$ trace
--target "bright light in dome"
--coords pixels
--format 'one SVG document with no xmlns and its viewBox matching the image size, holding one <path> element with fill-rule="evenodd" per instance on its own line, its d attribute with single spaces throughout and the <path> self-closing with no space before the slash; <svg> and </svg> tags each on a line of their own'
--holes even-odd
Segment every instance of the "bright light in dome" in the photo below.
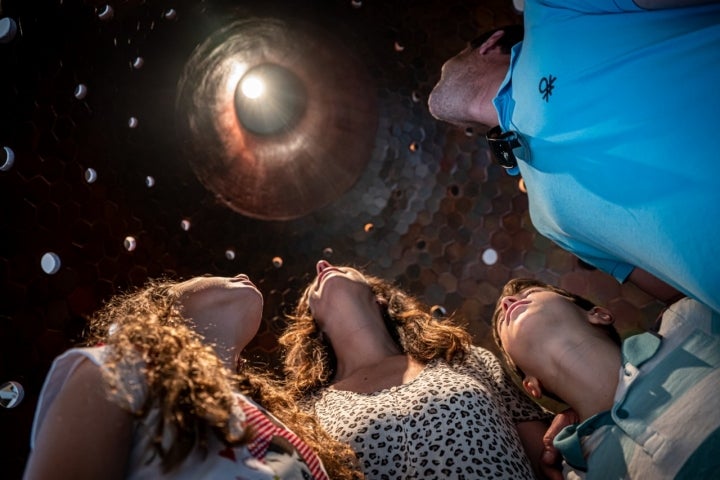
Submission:
<svg viewBox="0 0 720 480">
<path fill-rule="evenodd" d="M 241 88 L 242 92 L 247 98 L 254 99 L 260 97 L 264 93 L 265 89 L 265 85 L 263 81 L 257 76 L 251 75 L 250 77 L 246 78 L 242 81 Z"/>
</svg>

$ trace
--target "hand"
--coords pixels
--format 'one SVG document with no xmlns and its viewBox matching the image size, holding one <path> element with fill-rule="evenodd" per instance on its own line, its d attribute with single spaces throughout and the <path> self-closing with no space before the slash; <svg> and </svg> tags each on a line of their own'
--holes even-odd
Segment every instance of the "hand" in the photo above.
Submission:
<svg viewBox="0 0 720 480">
<path fill-rule="evenodd" d="M 546 478 L 553 480 L 562 480 L 562 468 L 561 464 L 562 460 L 558 450 L 553 446 L 553 440 L 562 429 L 569 425 L 579 422 L 579 418 L 574 410 L 570 408 L 558 414 L 557 414 L 543 436 L 543 450 L 541 458 L 541 468 Z"/>
</svg>

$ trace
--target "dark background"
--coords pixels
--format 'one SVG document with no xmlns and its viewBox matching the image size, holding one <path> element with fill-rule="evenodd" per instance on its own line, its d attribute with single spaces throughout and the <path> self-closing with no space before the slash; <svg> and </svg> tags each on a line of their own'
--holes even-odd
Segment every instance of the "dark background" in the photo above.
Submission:
<svg viewBox="0 0 720 480">
<path fill-rule="evenodd" d="M 312 276 L 317 259 L 363 267 L 370 273 L 392 279 L 427 302 L 463 316 L 479 345 L 494 349 L 488 323 L 501 286 L 513 276 L 532 276 L 567 288 L 615 310 L 625 320 L 619 327 L 626 334 L 650 324 L 661 306 L 632 286 L 621 286 L 605 274 L 584 269 L 575 258 L 536 234 L 529 220 L 526 195 L 520 191 L 517 177 L 509 177 L 490 158 L 483 135 L 435 121 L 427 111 L 427 96 L 439 76 L 441 64 L 485 28 L 522 22 L 509 1 L 366 1 L 337 0 L 273 1 L 107 0 L 116 12 L 110 21 L 97 18 L 105 0 L 0 0 L 0 17 L 12 17 L 20 28 L 14 40 L 0 46 L 0 144 L 15 151 L 15 165 L 0 175 L 0 383 L 13 380 L 25 386 L 25 400 L 14 409 L 0 409 L 2 478 L 19 478 L 28 453 L 29 431 L 38 394 L 52 359 L 79 340 L 87 317 L 115 292 L 142 285 L 147 278 L 166 274 L 180 279 L 203 273 L 222 275 L 248 274 L 265 294 L 264 323 L 249 352 L 258 360 L 277 367 L 276 336 L 283 326 L 283 315 Z M 184 157 L 176 126 L 175 96 L 178 77 L 195 47 L 228 21 L 245 16 L 298 19 L 320 26 L 361 60 L 372 80 L 370 102 L 377 103 L 377 127 L 369 165 L 353 187 L 335 201 L 303 217 L 286 221 L 257 220 L 228 209 L 198 181 Z M 56 252 L 63 265 L 53 276 L 43 272 L 39 262 L 45 252 Z M 496 264 L 486 265 L 481 255 L 491 247 L 499 256 Z M 128 234 L 137 239 L 137 249 L 129 252 L 122 243 Z M 87 97 L 78 101 L 73 91 L 81 83 L 88 87 Z M 88 184 L 84 174 L 89 167 L 97 171 L 97 181 Z M 140 70 L 131 67 L 137 55 L 146 61 Z M 138 118 L 138 128 L 127 128 L 130 116 Z M 157 183 L 150 189 L 144 182 L 149 174 Z M 190 230 L 180 228 L 183 219 L 190 220 Z M 227 259 L 226 250 L 234 249 L 235 259 Z"/>
</svg>

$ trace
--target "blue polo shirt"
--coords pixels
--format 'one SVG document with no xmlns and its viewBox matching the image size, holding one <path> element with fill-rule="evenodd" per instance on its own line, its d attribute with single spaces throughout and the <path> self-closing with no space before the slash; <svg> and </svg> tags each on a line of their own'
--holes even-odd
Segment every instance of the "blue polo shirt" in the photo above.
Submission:
<svg viewBox="0 0 720 480">
<path fill-rule="evenodd" d="M 720 312 L 720 59 L 720 5 L 650 11 L 641 10 L 629 1 L 573 1 L 541 2 L 529 0 L 525 4 L 525 41 L 513 48 L 511 68 L 495 99 L 502 129 L 518 131 L 522 146 L 514 150 L 528 191 L 531 220 L 538 231 L 578 257 L 624 281 L 635 266 L 643 269 Z"/>
</svg>

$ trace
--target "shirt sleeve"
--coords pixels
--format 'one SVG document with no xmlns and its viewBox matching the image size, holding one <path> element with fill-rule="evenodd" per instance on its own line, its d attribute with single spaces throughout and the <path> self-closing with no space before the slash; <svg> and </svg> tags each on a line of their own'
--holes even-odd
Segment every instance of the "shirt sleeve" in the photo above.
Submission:
<svg viewBox="0 0 720 480">
<path fill-rule="evenodd" d="M 36 439 L 40 426 L 43 422 L 50 406 L 54 401 L 59 393 L 81 363 L 87 360 L 100 367 L 101 362 L 99 349 L 70 349 L 59 356 L 54 360 L 46 377 L 38 399 L 31 431 L 30 443 L 31 449 L 34 449 Z"/>
<path fill-rule="evenodd" d="M 635 267 L 632 265 L 622 262 L 607 258 L 602 258 L 579 254 L 575 252 L 576 256 L 585 262 L 600 270 L 613 276 L 618 282 L 623 283 L 626 281 L 632 271 Z"/>
<path fill-rule="evenodd" d="M 57 396 L 82 362 L 89 361 L 103 369 L 106 347 L 94 347 L 92 348 L 73 348 L 63 353 L 54 360 L 44 382 L 37 404 L 31 431 L 30 446 L 34 448 L 38 431 L 50 406 L 55 400 Z M 144 402 L 147 390 L 137 363 L 132 365 L 128 363 L 121 366 L 123 379 L 120 391 L 114 394 L 122 399 L 133 412 L 140 407 Z"/>
<path fill-rule="evenodd" d="M 526 0 L 525 5 L 525 12 L 532 11 L 532 5 L 543 7 L 548 7 L 560 10 L 565 10 L 580 13 L 596 14 L 598 13 L 629 12 L 646 11 L 636 5 L 633 0 Z"/>
<path fill-rule="evenodd" d="M 530 399 L 527 395 L 523 393 L 503 367 L 501 363 L 493 353 L 481 347 L 473 346 L 464 361 L 472 369 L 474 377 L 484 377 L 490 388 L 497 394 L 499 402 L 504 406 L 514 424 L 528 421 L 547 420 L 552 418 L 552 414 Z"/>
</svg>

